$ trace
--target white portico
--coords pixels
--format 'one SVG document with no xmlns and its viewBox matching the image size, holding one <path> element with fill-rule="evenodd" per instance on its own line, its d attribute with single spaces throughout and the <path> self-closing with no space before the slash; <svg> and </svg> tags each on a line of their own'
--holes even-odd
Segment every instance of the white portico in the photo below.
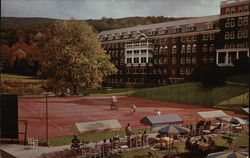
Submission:
<svg viewBox="0 0 250 158">
<path fill-rule="evenodd" d="M 139 34 L 134 40 L 126 43 L 125 46 L 125 63 L 127 66 L 131 66 L 133 63 L 133 66 L 137 66 L 141 65 L 142 66 L 147 64 L 148 63 L 152 63 L 152 59 L 153 55 L 154 46 L 153 42 L 149 39 L 146 38 L 148 37 L 144 34 Z"/>
<path fill-rule="evenodd" d="M 249 48 L 231 48 L 229 49 L 217 49 L 216 52 L 216 62 L 217 66 L 233 66 L 233 63 L 234 61 L 244 57 L 249 57 Z"/>
</svg>

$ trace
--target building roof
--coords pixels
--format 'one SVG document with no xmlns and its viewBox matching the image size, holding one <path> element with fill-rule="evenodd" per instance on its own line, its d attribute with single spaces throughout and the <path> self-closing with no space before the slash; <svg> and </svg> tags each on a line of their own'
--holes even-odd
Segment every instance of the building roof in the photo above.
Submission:
<svg viewBox="0 0 250 158">
<path fill-rule="evenodd" d="M 217 110 L 215 111 L 209 111 L 201 112 L 197 112 L 197 114 L 200 119 L 211 120 L 217 118 L 215 117 L 228 116 L 228 115 L 221 110 Z"/>
<path fill-rule="evenodd" d="M 114 119 L 112 120 L 106 120 L 100 121 L 86 122 L 74 123 L 73 128 L 74 132 L 76 132 L 80 134 L 81 133 L 93 132 L 102 131 L 109 131 L 116 130 L 121 128 L 121 125 L 118 120 Z"/>
<path fill-rule="evenodd" d="M 179 115 L 175 114 L 166 114 L 168 115 L 152 116 L 148 116 L 144 117 L 141 121 L 140 119 L 140 122 L 146 125 L 152 126 L 156 125 L 165 124 L 174 124 L 183 123 L 183 121 L 180 117 Z"/>
<path fill-rule="evenodd" d="M 158 30 L 162 28 L 166 29 L 168 28 L 177 27 L 181 27 L 181 25 L 192 25 L 202 23 L 207 23 L 212 22 L 218 20 L 219 20 L 219 15 L 215 15 L 211 16 L 197 17 L 181 20 L 178 20 L 167 22 L 153 24 L 145 25 L 141 25 L 133 27 L 124 28 L 118 29 L 113 30 L 103 31 L 99 33 L 100 36 L 107 35 L 113 35 L 121 33 L 134 32 L 136 31 L 149 30 L 157 29 Z"/>
</svg>

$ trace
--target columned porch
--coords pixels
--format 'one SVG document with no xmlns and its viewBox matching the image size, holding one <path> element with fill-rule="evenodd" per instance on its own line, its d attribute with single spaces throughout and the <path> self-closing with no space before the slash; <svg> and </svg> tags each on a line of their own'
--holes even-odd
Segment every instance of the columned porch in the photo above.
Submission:
<svg viewBox="0 0 250 158">
<path fill-rule="evenodd" d="M 216 49 L 216 65 L 219 66 L 233 66 L 233 62 L 236 60 L 246 57 L 249 57 L 249 48 L 234 48 L 236 49 L 230 48 L 232 49 Z"/>
</svg>

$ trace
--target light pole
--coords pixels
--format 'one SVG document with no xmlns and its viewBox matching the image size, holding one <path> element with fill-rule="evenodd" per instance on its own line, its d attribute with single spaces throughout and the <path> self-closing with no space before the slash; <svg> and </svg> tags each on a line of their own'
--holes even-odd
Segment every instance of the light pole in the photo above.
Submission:
<svg viewBox="0 0 250 158">
<path fill-rule="evenodd" d="M 45 93 L 46 97 L 46 141 L 48 147 L 49 145 L 48 132 L 48 96 L 47 92 Z"/>
</svg>

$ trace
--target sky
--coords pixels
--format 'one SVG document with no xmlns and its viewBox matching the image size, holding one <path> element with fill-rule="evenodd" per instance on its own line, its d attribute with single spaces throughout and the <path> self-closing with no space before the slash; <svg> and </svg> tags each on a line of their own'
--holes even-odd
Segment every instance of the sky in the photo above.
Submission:
<svg viewBox="0 0 250 158">
<path fill-rule="evenodd" d="M 59 19 L 69 19 L 73 17 L 79 20 L 92 19 L 99 19 L 103 17 L 110 18 L 118 18 L 138 16 L 154 16 L 177 17 L 189 17 L 206 16 L 219 14 L 220 10 L 220 4 L 221 0 L 1 0 L 1 17 L 41 17 Z"/>
</svg>

